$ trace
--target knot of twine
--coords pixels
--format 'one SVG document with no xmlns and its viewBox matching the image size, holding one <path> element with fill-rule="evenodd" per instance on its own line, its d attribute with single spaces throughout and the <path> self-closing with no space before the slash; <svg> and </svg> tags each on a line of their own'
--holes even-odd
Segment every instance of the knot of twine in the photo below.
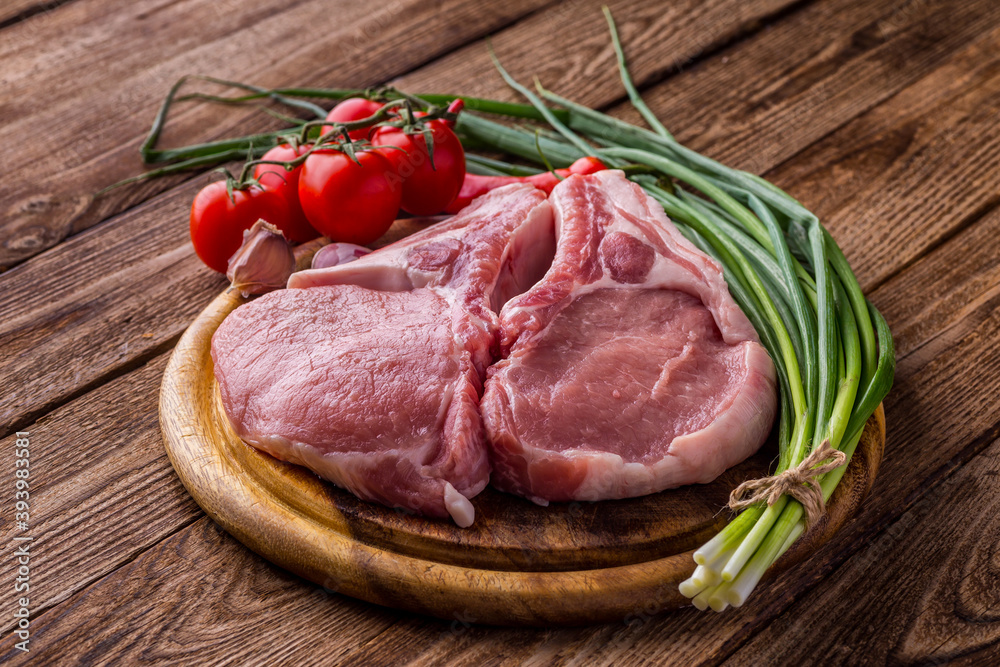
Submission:
<svg viewBox="0 0 1000 667">
<path fill-rule="evenodd" d="M 801 503 L 805 511 L 807 528 L 820 519 L 826 510 L 821 487 L 816 478 L 843 465 L 847 455 L 831 446 L 829 440 L 825 440 L 813 452 L 796 467 L 787 470 L 777 475 L 743 482 L 731 493 L 729 504 L 730 509 L 737 511 L 763 501 L 769 506 L 773 505 L 781 496 L 787 494 Z"/>
</svg>

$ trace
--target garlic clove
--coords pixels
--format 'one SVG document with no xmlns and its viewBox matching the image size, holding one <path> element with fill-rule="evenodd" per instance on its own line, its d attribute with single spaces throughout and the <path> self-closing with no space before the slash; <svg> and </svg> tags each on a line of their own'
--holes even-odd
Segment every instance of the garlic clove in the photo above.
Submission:
<svg viewBox="0 0 1000 667">
<path fill-rule="evenodd" d="M 244 232 L 243 244 L 229 260 L 227 274 L 231 284 L 229 291 L 239 290 L 245 298 L 252 294 L 261 294 L 284 288 L 295 267 L 295 260 L 291 244 L 284 236 L 280 229 L 260 218 L 252 227 Z"/>
<path fill-rule="evenodd" d="M 362 246 L 349 243 L 331 243 L 320 249 L 313 257 L 311 267 L 313 269 L 329 268 L 330 267 L 348 263 L 372 252 L 369 248 Z"/>
</svg>

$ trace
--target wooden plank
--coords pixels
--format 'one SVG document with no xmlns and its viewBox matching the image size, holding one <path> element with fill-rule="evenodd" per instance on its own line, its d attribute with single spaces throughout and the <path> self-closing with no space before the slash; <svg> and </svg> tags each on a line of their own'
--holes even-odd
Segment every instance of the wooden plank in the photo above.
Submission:
<svg viewBox="0 0 1000 667">
<path fill-rule="evenodd" d="M 55 608 L 32 620 L 30 654 L 15 650 L 16 635 L 7 635 L 0 643 L 0 660 L 7 664 L 65 664 L 70 661 L 91 665 L 156 663 L 187 664 L 306 665 L 337 664 L 337 655 L 386 629 L 395 619 L 394 613 L 340 596 L 303 581 L 264 562 L 204 517 Z"/>
<path fill-rule="evenodd" d="M 880 287 L 872 296 L 891 325 L 902 374 L 929 362 L 969 335 L 972 328 L 979 326 L 995 305 L 997 294 L 996 284 L 1000 273 L 1000 255 L 995 234 L 1000 233 L 999 213 L 995 208 L 970 228 L 949 241 L 947 252 L 935 252 L 921 260 L 916 270 L 906 270 Z"/>
<path fill-rule="evenodd" d="M 376 8 L 360 3 L 289 3 L 270 0 L 219 3 L 197 0 L 108 3 L 101 0 L 80 0 L 7 28 L 0 44 L 0 58 L 6 70 L 0 136 L 8 162 L 18 164 L 0 198 L 0 267 L 12 265 L 178 182 L 174 179 L 116 191 L 95 199 L 96 190 L 141 171 L 136 151 L 168 87 L 182 75 L 204 73 L 224 78 L 249 78 L 264 86 L 288 84 L 365 87 L 397 75 L 539 8 L 551 0 L 512 0 L 485 12 L 472 0 L 448 0 L 434 4 L 412 0 L 398 0 Z M 222 110 L 201 105 L 180 109 L 167 142 L 178 136 L 194 141 L 274 127 L 276 121 L 246 108 Z"/>
<path fill-rule="evenodd" d="M 205 176 L 180 187 L 173 198 L 157 199 L 136 209 L 115 224 L 77 236 L 54 251 L 0 276 L 0 283 L 19 286 L 0 305 L 3 328 L 3 386 L 11 388 L 0 401 L 0 423 L 5 434 L 16 424 L 32 419 L 62 401 L 100 383 L 112 373 L 131 366 L 169 347 L 186 325 L 225 284 L 225 279 L 202 266 L 193 253 L 184 220 L 190 201 Z M 156 225 L 154 221 L 171 220 L 182 222 Z"/>
<path fill-rule="evenodd" d="M 571 91 L 574 100 L 599 108 L 624 97 L 606 23 L 600 8 L 608 3 L 631 56 L 629 66 L 636 83 L 655 82 L 686 63 L 747 33 L 760 30 L 762 22 L 801 3 L 775 0 L 738 3 L 716 0 L 697 2 L 651 3 L 633 0 L 605 3 L 588 0 L 571 0 L 528 18 L 513 28 L 492 37 L 491 41 L 498 57 L 511 74 L 529 85 L 536 74 L 546 86 L 558 91 Z M 408 91 L 444 92 L 521 102 L 519 95 L 504 84 L 481 42 L 475 42 L 391 82 Z"/>
<path fill-rule="evenodd" d="M 799 153 L 803 146 L 810 145 L 939 68 L 951 55 L 1000 21 L 1000 6 L 987 0 L 953 3 L 904 0 L 878 3 L 851 0 L 817 3 L 753 37 L 749 44 L 738 44 L 644 92 L 644 99 L 669 127 L 682 118 L 675 131 L 678 140 L 729 165 L 762 174 Z M 642 119 L 631 109 L 623 116 L 636 124 Z"/>
<path fill-rule="evenodd" d="M 648 103 L 675 131 L 679 140 L 730 165 L 766 175 L 816 212 L 839 241 L 867 291 L 957 231 L 999 200 L 1000 173 L 986 166 L 996 162 L 1000 133 L 994 121 L 1000 102 L 996 27 L 1000 20 L 1000 4 L 986 1 L 955 4 L 920 2 L 884 3 L 817 3 L 739 47 L 738 52 L 725 52 L 644 93 Z M 622 107 L 620 115 L 632 122 L 641 122 L 634 110 Z M 670 118 L 684 119 L 673 128 Z"/>
<path fill-rule="evenodd" d="M 192 197 L 206 179 L 202 177 L 187 182 L 88 233 L 80 235 L 34 261 L 0 275 L 0 288 L 12 297 L 0 305 L 0 348 L 13 363 L 0 367 L 0 380 L 11 378 L 15 391 L 0 397 L 0 434 L 36 416 L 170 345 L 222 283 L 198 265 L 187 242 L 185 220 Z M 594 32 L 604 35 L 598 0 L 587 0 L 587 12 L 577 4 L 569 14 L 563 6 L 552 9 L 551 23 L 580 29 L 589 24 Z M 731 8 L 742 3 L 724 0 L 726 9 L 710 2 L 712 23 L 699 32 L 707 39 L 721 39 L 740 28 L 733 20 L 743 16 Z M 649 49 L 663 59 L 692 57 L 696 52 L 683 35 L 673 31 L 668 38 L 648 43 Z M 539 23 L 547 12 L 505 31 L 500 37 L 512 43 L 526 42 L 551 43 L 538 38 Z M 183 116 L 177 130 L 189 141 L 203 131 L 187 125 L 218 109 L 213 107 Z M 615 6 L 622 20 L 646 16 L 643 2 Z M 581 57 L 558 60 L 553 52 L 553 62 L 583 78 Z M 450 81 L 462 89 L 475 82 L 475 70 L 467 75 L 454 74 L 438 81 Z M 523 67 L 538 60 L 528 52 L 509 64 Z M 62 279 L 62 269 L 72 263 L 76 268 L 72 282 Z M 490 94 L 500 94 L 506 87 L 494 77 Z M 116 179 L 111 166 L 94 178 Z M 478 61 L 489 60 L 481 44 L 476 47 Z M 139 188 L 147 193 L 163 184 Z M 612 60 L 603 68 L 613 75 Z M 612 101 L 614 93 L 608 91 L 604 103 Z M 702 5 L 694 0 L 688 0 L 691 7 Z"/>
<path fill-rule="evenodd" d="M 470 623 L 464 612 L 458 611 L 451 622 L 428 619 L 403 618 L 386 631 L 344 656 L 354 664 L 375 664 L 380 660 L 387 664 L 427 667 L 457 664 L 506 666 L 533 665 L 611 665 L 642 664 L 635 653 L 630 655 L 628 651 L 607 651 L 609 647 L 617 642 L 617 633 L 622 626 L 615 624 L 581 628 L 538 630 L 481 627 Z M 603 646 L 606 652 L 598 658 L 597 649 Z M 660 661 L 646 664 L 668 664 Z"/>
<path fill-rule="evenodd" d="M 14 536 L 30 535 L 31 573 L 29 597 L 32 611 L 37 613 L 66 599 L 74 591 L 103 576 L 133 556 L 144 551 L 202 513 L 181 484 L 165 456 L 158 426 L 157 392 L 166 362 L 165 354 L 132 373 L 107 384 L 52 413 L 26 429 L 30 436 L 30 515 L 28 531 L 19 530 L 11 515 L 0 527 L 0 541 L 15 546 Z M 0 476 L 13 481 L 15 468 L 13 435 L 0 442 L 0 448 L 12 455 L 0 458 Z M 0 588 L 0 606 L 13 610 L 20 595 L 12 586 Z M 0 618 L 0 631 L 7 634 L 17 622 L 9 613 Z"/>
<path fill-rule="evenodd" d="M 995 122 L 1000 106 L 1000 30 L 995 25 L 932 73 L 822 141 L 768 176 L 806 202 L 842 244 L 866 292 L 975 220 L 1000 201 L 1000 171 L 994 168 L 1000 149 L 1000 126 Z"/>
</svg>

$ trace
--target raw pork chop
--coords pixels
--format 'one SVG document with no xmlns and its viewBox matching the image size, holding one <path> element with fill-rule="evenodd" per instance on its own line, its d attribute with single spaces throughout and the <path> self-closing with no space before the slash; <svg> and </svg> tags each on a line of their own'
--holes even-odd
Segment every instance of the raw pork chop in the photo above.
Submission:
<svg viewBox="0 0 1000 667">
<path fill-rule="evenodd" d="M 524 184 L 503 187 L 481 198 L 453 219 L 345 265 L 293 274 L 288 289 L 273 292 L 232 312 L 213 337 L 212 352 L 225 410 L 242 440 L 281 459 L 302 465 L 362 498 L 436 517 L 452 517 L 461 527 L 472 524 L 475 512 L 469 500 L 489 482 L 489 467 L 478 406 L 483 377 L 497 350 L 498 311 L 505 301 L 537 281 L 549 266 L 554 250 L 553 217 L 544 193 Z"/>
<path fill-rule="evenodd" d="M 548 501 L 595 500 L 638 496 L 691 483 L 706 483 L 756 451 L 767 437 L 776 411 L 776 379 L 773 365 L 750 323 L 729 294 L 718 264 L 689 243 L 667 219 L 661 207 L 617 170 L 586 176 L 572 176 L 555 187 L 550 199 L 554 209 L 558 242 L 554 263 L 538 285 L 507 303 L 501 312 L 502 346 L 508 355 L 490 370 L 481 407 L 491 452 L 493 486 L 545 505 Z"/>
</svg>

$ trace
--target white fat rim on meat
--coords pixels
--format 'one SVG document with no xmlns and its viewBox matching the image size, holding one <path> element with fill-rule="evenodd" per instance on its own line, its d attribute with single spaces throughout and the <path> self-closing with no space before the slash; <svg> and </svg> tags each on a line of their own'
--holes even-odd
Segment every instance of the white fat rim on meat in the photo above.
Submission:
<svg viewBox="0 0 1000 667">
<path fill-rule="evenodd" d="M 587 475 L 572 496 L 577 501 L 597 501 L 612 498 L 635 497 L 694 483 L 709 483 L 729 468 L 744 460 L 756 451 L 758 441 L 764 439 L 771 428 L 770 414 L 761 410 L 749 385 L 745 385 L 708 425 L 699 430 L 673 438 L 664 456 L 654 460 L 627 462 L 619 454 L 580 449 L 556 452 L 536 447 L 527 447 L 522 450 L 530 474 L 533 465 L 540 459 L 587 460 Z M 763 348 L 751 342 L 744 342 L 748 375 L 760 375 L 776 389 L 777 382 L 772 363 Z M 705 441 L 728 441 L 736 428 L 753 436 L 739 438 L 744 444 L 743 448 L 728 447 L 724 449 L 728 456 L 719 458 L 717 449 L 704 447 Z M 546 499 L 528 495 L 529 499 L 542 506 L 550 504 Z"/>
<path fill-rule="evenodd" d="M 321 453 L 316 447 L 279 436 L 272 435 L 255 439 L 244 439 L 249 444 L 270 454 L 276 458 L 308 468 L 323 478 L 343 488 L 352 489 L 356 493 L 367 486 L 365 480 L 360 478 L 348 480 L 343 473 L 351 467 L 334 464 L 333 459 L 349 460 L 353 458 L 364 459 L 370 457 L 369 453 L 343 452 Z M 470 500 L 463 495 L 449 482 L 442 480 L 445 485 L 443 495 L 443 504 L 456 524 L 463 528 L 471 526 L 475 518 L 475 510 Z M 384 455 L 397 450 L 383 450 L 378 455 Z"/>
</svg>

